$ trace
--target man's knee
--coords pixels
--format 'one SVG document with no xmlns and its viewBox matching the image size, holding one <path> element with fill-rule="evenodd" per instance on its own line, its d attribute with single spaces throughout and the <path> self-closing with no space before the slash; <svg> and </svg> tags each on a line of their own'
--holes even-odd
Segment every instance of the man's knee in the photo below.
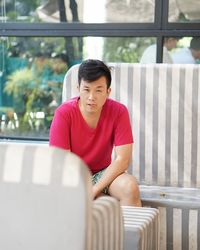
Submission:
<svg viewBox="0 0 200 250">
<path fill-rule="evenodd" d="M 110 195 L 115 197 L 120 200 L 121 205 L 128 206 L 136 206 L 140 207 L 141 205 L 140 194 L 138 184 L 136 179 L 134 176 L 127 174 L 123 174 L 119 176 L 118 176 L 114 182 L 110 185 L 109 189 L 109 193 Z"/>
<path fill-rule="evenodd" d="M 137 181 L 135 177 L 131 175 L 126 175 L 126 178 L 124 179 L 122 187 L 121 187 L 125 197 L 130 198 L 128 197 L 132 198 L 137 199 L 139 198 L 139 189 Z"/>
<path fill-rule="evenodd" d="M 138 207 L 142 206 L 140 198 L 140 194 L 139 189 L 136 178 L 134 176 L 127 174 L 121 174 L 123 175 L 118 176 L 111 184 L 109 188 L 109 194 L 120 200 L 121 205 L 128 206 L 136 206 Z"/>
<path fill-rule="evenodd" d="M 135 177 L 129 174 L 125 173 L 116 178 L 116 179 L 111 185 L 109 190 L 111 193 L 111 195 L 117 193 L 120 197 L 120 199 L 132 199 L 136 200 L 140 198 L 139 189 L 137 181 Z"/>
</svg>

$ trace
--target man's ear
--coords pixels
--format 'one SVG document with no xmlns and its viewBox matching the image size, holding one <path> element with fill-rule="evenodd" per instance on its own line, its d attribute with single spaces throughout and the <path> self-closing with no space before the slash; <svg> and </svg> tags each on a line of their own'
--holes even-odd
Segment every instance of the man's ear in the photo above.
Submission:
<svg viewBox="0 0 200 250">
<path fill-rule="evenodd" d="M 77 90 L 80 91 L 80 86 L 81 85 L 77 84 Z"/>
<path fill-rule="evenodd" d="M 108 88 L 107 91 L 108 96 L 109 96 L 111 92 L 111 88 Z"/>
</svg>

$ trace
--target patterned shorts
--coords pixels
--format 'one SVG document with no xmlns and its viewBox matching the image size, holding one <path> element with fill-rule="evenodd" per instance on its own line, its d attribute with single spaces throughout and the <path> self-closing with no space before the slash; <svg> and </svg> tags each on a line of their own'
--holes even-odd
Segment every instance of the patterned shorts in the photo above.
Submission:
<svg viewBox="0 0 200 250">
<path fill-rule="evenodd" d="M 94 186 L 97 182 L 98 183 L 106 169 L 106 168 L 98 172 L 93 175 L 92 176 L 92 182 Z M 105 187 L 102 191 L 102 193 L 107 194 L 108 194 L 108 187 Z"/>
</svg>

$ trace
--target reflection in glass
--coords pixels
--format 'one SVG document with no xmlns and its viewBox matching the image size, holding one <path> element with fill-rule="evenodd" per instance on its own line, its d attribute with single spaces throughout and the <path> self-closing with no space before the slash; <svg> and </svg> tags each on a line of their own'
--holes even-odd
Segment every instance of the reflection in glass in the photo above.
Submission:
<svg viewBox="0 0 200 250">
<path fill-rule="evenodd" d="M 165 37 L 163 43 L 163 58 L 162 62 L 165 63 L 171 64 L 173 63 L 173 59 L 171 53 L 174 48 L 176 48 L 178 40 L 178 38 L 176 37 Z M 140 63 L 146 64 L 149 63 L 156 63 L 156 58 L 157 46 L 155 42 L 154 44 L 152 44 L 145 49 L 140 60 Z"/>
<path fill-rule="evenodd" d="M 169 0 L 169 19 L 168 17 L 169 22 L 195 22 L 200 21 L 200 1 L 196 0 Z"/>
<path fill-rule="evenodd" d="M 127 37 L 128 38 L 121 37 L 119 38 L 106 38 L 104 39 L 104 43 L 103 60 L 111 62 L 127 62 L 138 63 L 145 48 L 149 46 L 151 44 L 155 42 L 155 39 L 150 37 L 141 38 L 135 37 L 137 38 L 133 38 Z"/>
<path fill-rule="evenodd" d="M 90 58 L 102 59 L 106 62 L 138 62 L 145 47 L 152 43 L 152 38 L 111 37 L 113 38 L 95 37 L 51 38 L 38 37 L 1 37 L 0 48 L 0 136 L 20 136 L 42 138 L 48 138 L 49 129 L 55 108 L 61 103 L 61 99 L 62 83 L 67 69 L 76 63 L 80 63 L 83 59 Z"/>
<path fill-rule="evenodd" d="M 105 10 L 106 8 L 106 21 L 109 22 L 140 22 L 138 23 L 147 22 L 154 22 L 154 12 L 155 0 L 145 1 L 147 0 L 136 0 L 138 1 L 132 0 L 125 1 L 111 0 L 107 0 Z"/>
<path fill-rule="evenodd" d="M 5 38 L 1 39 L 1 45 L 0 50 L 1 54 L 0 83 L 0 135 L 15 136 L 42 137 L 47 137 L 50 124 L 54 110 L 61 101 L 61 87 L 67 68 L 67 56 L 65 50 L 65 40 L 60 38 L 26 38 L 22 37 L 18 38 Z"/>
<path fill-rule="evenodd" d="M 1 22 L 44 22 L 48 23 L 69 22 L 97 23 L 118 22 L 126 23 L 129 22 L 154 22 L 154 10 L 155 0 L 145 1 L 147 0 L 128 0 L 124 1 L 112 0 L 47 0 L 8 0 L 10 1 L 0 0 L 1 16 Z"/>
<path fill-rule="evenodd" d="M 177 47 L 177 48 L 172 51 L 172 53 L 173 63 L 184 64 L 199 64 L 200 62 L 200 37 L 183 37 L 183 38 L 179 40 Z"/>
</svg>

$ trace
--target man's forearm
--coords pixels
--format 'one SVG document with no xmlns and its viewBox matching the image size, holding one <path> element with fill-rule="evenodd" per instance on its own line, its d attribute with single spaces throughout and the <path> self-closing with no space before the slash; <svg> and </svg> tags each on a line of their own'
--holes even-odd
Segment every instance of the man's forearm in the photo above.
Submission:
<svg viewBox="0 0 200 250">
<path fill-rule="evenodd" d="M 93 188 L 93 192 L 97 195 L 93 195 L 96 196 L 105 188 L 110 185 L 115 178 L 126 171 L 128 168 L 129 161 L 124 159 L 118 159 L 116 158 L 106 169 L 98 183 L 95 184 Z"/>
</svg>

